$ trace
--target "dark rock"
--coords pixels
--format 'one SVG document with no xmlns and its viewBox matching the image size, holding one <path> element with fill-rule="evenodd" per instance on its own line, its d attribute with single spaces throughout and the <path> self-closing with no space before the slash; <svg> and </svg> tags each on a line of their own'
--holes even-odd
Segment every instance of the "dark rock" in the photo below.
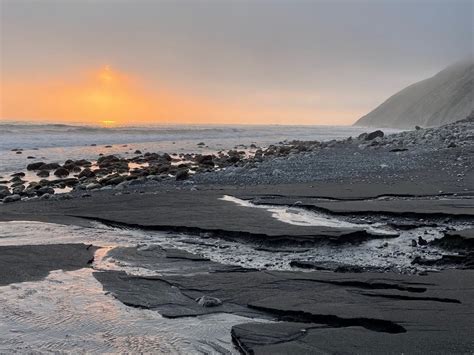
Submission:
<svg viewBox="0 0 474 355">
<path fill-rule="evenodd" d="M 369 141 L 379 137 L 382 138 L 384 137 L 384 135 L 383 131 L 379 130 L 378 130 L 368 133 L 366 137 L 364 139 Z"/>
<path fill-rule="evenodd" d="M 69 170 L 63 167 L 61 167 L 54 171 L 54 175 L 60 177 L 67 177 L 69 174 Z"/>
<path fill-rule="evenodd" d="M 37 189 L 37 195 L 40 196 L 45 195 L 43 194 L 48 194 L 53 195 L 55 192 L 53 188 L 48 186 L 44 186 Z"/>
<path fill-rule="evenodd" d="M 27 156 L 27 159 L 35 159 L 35 157 L 33 156 Z"/>
<path fill-rule="evenodd" d="M 96 173 L 88 168 L 85 168 L 84 170 L 80 172 L 78 176 L 80 178 L 84 178 L 82 177 L 88 178 L 95 177 L 96 175 Z"/>
<path fill-rule="evenodd" d="M 45 170 L 40 170 L 36 175 L 40 177 L 49 177 L 50 173 L 49 175 L 49 171 Z"/>
<path fill-rule="evenodd" d="M 414 239 L 411 240 L 411 245 L 412 247 L 416 247 L 417 245 L 417 241 Z"/>
<path fill-rule="evenodd" d="M 189 173 L 187 169 L 181 169 L 183 170 L 178 170 L 176 174 L 176 179 L 177 181 L 184 180 L 188 179 L 189 175 Z"/>
<path fill-rule="evenodd" d="M 0 199 L 2 199 L 11 194 L 9 188 L 7 186 L 1 185 L 0 186 Z"/>
<path fill-rule="evenodd" d="M 25 175 L 25 173 L 23 172 L 19 172 L 12 174 L 9 176 L 14 177 L 24 177 Z"/>
<path fill-rule="evenodd" d="M 27 170 L 37 170 L 46 163 L 42 162 L 34 162 L 36 163 L 31 163 L 27 165 Z"/>
<path fill-rule="evenodd" d="M 422 246 L 428 245 L 428 242 L 420 236 L 418 238 L 418 243 L 421 247 Z"/>
<path fill-rule="evenodd" d="M 12 194 L 14 195 L 10 195 L 3 198 L 3 202 L 5 203 L 9 203 L 19 201 L 21 200 L 21 196 L 18 194 Z"/>
<path fill-rule="evenodd" d="M 142 152 L 141 151 L 137 149 L 137 150 L 134 151 L 134 154 L 142 154 Z"/>
<path fill-rule="evenodd" d="M 48 164 L 44 164 L 39 167 L 39 170 L 52 170 L 60 168 L 60 165 L 57 163 L 46 163 Z"/>
</svg>

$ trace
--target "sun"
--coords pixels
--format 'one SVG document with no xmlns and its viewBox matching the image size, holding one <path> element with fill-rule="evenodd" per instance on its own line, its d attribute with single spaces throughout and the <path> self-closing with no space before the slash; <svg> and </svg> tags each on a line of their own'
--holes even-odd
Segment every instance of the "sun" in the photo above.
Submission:
<svg viewBox="0 0 474 355">
<path fill-rule="evenodd" d="M 110 128 L 116 126 L 116 121 L 114 120 L 103 120 L 100 122 L 102 127 L 106 128 Z"/>
</svg>

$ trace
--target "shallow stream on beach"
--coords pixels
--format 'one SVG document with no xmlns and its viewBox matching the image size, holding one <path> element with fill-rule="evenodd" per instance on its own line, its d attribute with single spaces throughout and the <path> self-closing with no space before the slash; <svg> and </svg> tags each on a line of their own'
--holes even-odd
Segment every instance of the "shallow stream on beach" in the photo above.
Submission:
<svg viewBox="0 0 474 355">
<path fill-rule="evenodd" d="M 94 270 L 120 270 L 139 275 L 159 275 L 160 271 L 129 265 L 106 258 L 107 251 L 118 246 L 157 245 L 182 249 L 199 254 L 221 263 L 277 270 L 290 270 L 289 261 L 294 260 L 332 261 L 365 266 L 392 267 L 409 270 L 412 257 L 419 255 L 426 257 L 437 257 L 442 251 L 429 247 L 412 247 L 409 242 L 416 235 L 422 234 L 428 240 L 441 236 L 437 228 L 427 228 L 403 232 L 400 237 L 374 240 L 359 245 L 341 246 L 322 246 L 268 251 L 254 245 L 215 239 L 205 235 L 197 236 L 159 232 L 112 228 L 98 223 L 91 228 L 38 222 L 18 221 L 0 223 L 0 245 L 20 245 L 74 243 L 92 244 L 103 247 L 96 252 L 93 268 L 64 272 L 60 270 L 54 271 L 43 281 L 18 283 L 0 287 L 0 352 L 27 352 L 31 351 L 50 352 L 66 352 L 201 353 L 238 353 L 231 341 L 230 330 L 233 325 L 249 322 L 249 318 L 226 314 L 170 319 L 163 318 L 157 312 L 127 307 L 115 299 L 112 295 L 104 293 L 101 284 L 91 275 Z M 286 214 L 274 207 L 274 212 L 290 220 L 299 213 L 297 209 L 288 210 Z M 306 222 L 312 215 L 303 215 Z"/>
</svg>

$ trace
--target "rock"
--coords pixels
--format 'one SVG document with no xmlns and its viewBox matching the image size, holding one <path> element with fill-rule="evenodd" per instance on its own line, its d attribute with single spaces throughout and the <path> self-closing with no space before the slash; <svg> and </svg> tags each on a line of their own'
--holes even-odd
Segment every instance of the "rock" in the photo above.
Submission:
<svg viewBox="0 0 474 355">
<path fill-rule="evenodd" d="M 187 169 L 185 169 L 177 171 L 176 175 L 176 179 L 177 181 L 184 180 L 188 179 L 189 175 L 189 173 Z"/>
<path fill-rule="evenodd" d="M 142 152 L 141 151 L 137 149 L 137 150 L 134 151 L 134 154 L 142 154 Z"/>
<path fill-rule="evenodd" d="M 34 162 L 36 163 L 31 163 L 27 165 L 27 170 L 37 170 L 46 163 L 42 162 Z"/>
<path fill-rule="evenodd" d="M 50 199 L 52 195 L 48 193 L 44 193 L 46 194 L 40 195 L 42 196 L 38 199 L 42 200 L 46 200 Z"/>
<path fill-rule="evenodd" d="M 7 186 L 1 185 L 0 186 L 0 199 L 2 199 L 10 195 L 11 194 L 9 188 Z"/>
<path fill-rule="evenodd" d="M 417 245 L 417 241 L 414 239 L 411 240 L 411 245 L 412 247 L 416 247 Z"/>
<path fill-rule="evenodd" d="M 421 246 L 427 245 L 428 243 L 427 241 L 420 236 L 418 238 L 418 244 Z"/>
<path fill-rule="evenodd" d="M 207 296 L 204 296 L 197 298 L 195 301 L 200 305 L 204 307 L 214 307 L 222 305 L 222 301 L 220 299 L 213 297 Z"/>
<path fill-rule="evenodd" d="M 54 171 L 54 175 L 60 177 L 65 177 L 69 175 L 69 170 L 63 167 L 61 167 Z"/>
<path fill-rule="evenodd" d="M 8 196 L 3 199 L 3 203 L 9 203 L 19 201 L 21 200 L 21 196 L 18 194 L 14 194 L 9 196 Z"/>
<path fill-rule="evenodd" d="M 12 193 L 15 194 L 21 194 L 25 189 L 24 185 L 21 185 L 17 186 L 12 189 Z"/>
<path fill-rule="evenodd" d="M 126 177 L 124 176 L 117 176 L 107 180 L 106 183 L 108 185 L 117 185 L 124 181 Z"/>
<path fill-rule="evenodd" d="M 19 172 L 12 174 L 9 176 L 14 177 L 24 177 L 25 175 L 25 173 L 23 172 Z"/>
<path fill-rule="evenodd" d="M 35 157 L 33 156 L 27 156 L 27 159 L 35 159 Z"/>
<path fill-rule="evenodd" d="M 50 173 L 49 175 L 49 171 L 45 170 L 40 170 L 42 171 L 39 171 L 36 175 L 40 177 L 49 177 Z"/>
<path fill-rule="evenodd" d="M 211 155 L 198 155 L 197 157 L 196 155 L 195 161 L 199 164 L 209 166 L 214 166 L 215 164 L 213 160 L 213 156 Z"/>
<path fill-rule="evenodd" d="M 60 168 L 60 165 L 57 163 L 47 163 L 49 164 L 44 164 L 39 167 L 39 170 L 52 170 Z"/>
<path fill-rule="evenodd" d="M 95 172 L 89 169 L 90 168 L 85 168 L 84 170 L 79 173 L 78 177 L 81 178 L 86 177 L 84 178 L 88 178 L 95 177 L 96 176 Z"/>
<path fill-rule="evenodd" d="M 368 133 L 366 137 L 365 136 L 365 140 L 372 140 L 379 137 L 382 138 L 384 137 L 384 135 L 383 131 L 379 130 L 378 130 Z"/>
<path fill-rule="evenodd" d="M 55 192 L 53 188 L 48 186 L 44 186 L 38 189 L 37 190 L 37 195 L 40 196 L 45 195 L 43 194 L 48 194 L 53 195 Z"/>
<path fill-rule="evenodd" d="M 87 184 L 85 188 L 88 190 L 92 190 L 101 188 L 102 186 L 101 184 L 97 183 L 89 183 L 91 184 Z"/>
</svg>

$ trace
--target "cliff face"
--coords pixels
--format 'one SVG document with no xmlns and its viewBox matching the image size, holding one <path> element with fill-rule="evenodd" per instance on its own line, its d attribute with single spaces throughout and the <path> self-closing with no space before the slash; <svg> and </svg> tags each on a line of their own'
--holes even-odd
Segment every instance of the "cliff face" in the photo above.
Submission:
<svg viewBox="0 0 474 355">
<path fill-rule="evenodd" d="M 416 125 L 424 127 L 437 126 L 457 121 L 468 116 L 474 108 L 474 61 L 469 61 L 456 64 L 447 68 L 430 78 L 411 85 L 392 96 L 375 109 L 358 120 L 354 125 L 399 128 L 412 128 Z"/>
</svg>

